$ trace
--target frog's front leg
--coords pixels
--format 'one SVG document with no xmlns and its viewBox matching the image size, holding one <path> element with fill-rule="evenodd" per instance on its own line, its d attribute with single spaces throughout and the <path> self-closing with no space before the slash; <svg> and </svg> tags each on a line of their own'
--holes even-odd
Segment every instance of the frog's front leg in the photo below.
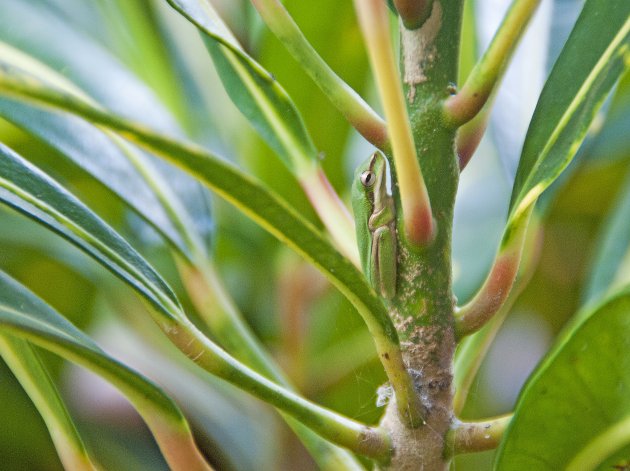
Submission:
<svg viewBox="0 0 630 471">
<path fill-rule="evenodd" d="M 396 292 L 397 269 L 396 248 L 396 241 L 391 227 L 386 225 L 377 228 L 372 235 L 372 258 L 374 265 L 370 274 L 370 281 L 372 285 L 382 297 L 389 299 L 393 298 Z"/>
</svg>

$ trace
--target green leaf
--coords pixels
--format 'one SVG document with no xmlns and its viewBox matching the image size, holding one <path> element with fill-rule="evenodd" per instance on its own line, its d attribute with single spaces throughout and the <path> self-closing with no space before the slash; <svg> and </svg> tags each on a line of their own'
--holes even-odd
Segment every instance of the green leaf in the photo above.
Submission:
<svg viewBox="0 0 630 471">
<path fill-rule="evenodd" d="M 199 29 L 210 53 L 226 90 L 235 104 L 270 146 L 282 159 L 289 169 L 296 173 L 311 167 L 317 156 L 317 152 L 306 130 L 302 119 L 290 98 L 274 77 L 249 56 L 245 52 L 208 2 L 197 0 L 167 0 L 169 4 Z"/>
<path fill-rule="evenodd" d="M 210 469 L 195 444 L 188 423 L 176 404 L 155 385 L 134 371 L 110 357 L 95 344 L 92 340 L 23 286 L 0 271 L 0 329 L 14 335 L 22 337 L 69 360 L 89 369 L 113 384 L 124 394 L 138 411 L 150 428 L 164 455 L 172 469 L 181 471 Z"/>
<path fill-rule="evenodd" d="M 178 132 L 178 125 L 153 92 L 131 72 L 122 65 L 120 61 L 93 39 L 81 31 L 85 24 L 74 28 L 70 26 L 67 17 L 61 18 L 40 4 L 47 2 L 25 2 L 21 0 L 1 0 L 0 5 L 0 39 L 46 64 L 54 70 L 61 71 L 96 101 L 121 114 L 136 119 L 140 119 L 163 131 Z M 29 28 L 16 28 L 15 25 L 29 25 Z"/>
<path fill-rule="evenodd" d="M 320 269 L 337 288 L 352 302 L 364 319 L 373 336 L 391 345 L 398 345 L 397 333 L 383 305 L 357 268 L 335 250 L 320 232 L 287 204 L 253 178 L 247 176 L 230 164 L 217 158 L 204 149 L 193 144 L 183 143 L 152 131 L 145 126 L 102 111 L 54 87 L 47 85 L 37 78 L 3 61 L 0 56 L 0 94 L 15 95 L 71 112 L 97 124 L 114 130 L 132 142 L 144 147 L 188 172 L 242 211 L 249 217 Z"/>
<path fill-rule="evenodd" d="M 91 17 L 102 19 L 106 32 L 104 39 L 109 50 L 113 50 L 142 81 L 156 91 L 161 100 L 186 128 L 198 129 L 198 123 L 193 122 L 206 114 L 205 109 L 191 110 L 191 100 L 198 103 L 199 94 L 191 94 L 191 81 L 190 72 L 181 51 L 177 50 L 168 31 L 161 23 L 159 2 L 153 1 L 142 2 L 123 0 L 112 0 L 102 1 L 96 0 L 96 10 Z M 204 125 L 211 124 L 205 119 Z M 179 86 L 172 86 L 175 82 Z"/>
<path fill-rule="evenodd" d="M 627 352 L 630 347 L 630 288 L 626 287 L 595 308 L 581 312 L 559 338 L 555 346 L 533 373 L 518 399 L 514 417 L 498 452 L 495 468 L 502 471 L 533 469 L 555 471 L 561 469 L 576 471 L 607 468 L 600 467 L 606 460 L 630 445 L 630 357 Z"/>
<path fill-rule="evenodd" d="M 156 152 L 169 157 L 174 163 L 178 163 L 194 175 L 204 175 L 204 182 L 224 194 L 226 189 L 234 189 L 236 198 L 227 198 L 238 203 L 242 197 L 249 205 L 239 205 L 284 241 L 292 241 L 304 241 L 309 251 L 299 250 L 304 255 L 319 261 L 318 266 L 325 268 L 333 281 L 355 304 L 368 323 L 384 353 L 388 355 L 392 364 L 398 359 L 402 362 L 396 332 L 383 306 L 355 267 L 338 253 L 316 230 L 295 212 L 257 183 L 239 172 L 228 164 L 221 162 L 198 147 L 186 145 L 150 132 L 143 126 L 134 124 L 108 114 L 73 95 L 62 92 L 56 88 L 46 86 L 33 76 L 5 63 L 0 69 L 9 73 L 9 77 L 25 79 L 32 85 L 36 83 L 41 85 L 40 91 L 49 91 L 51 97 L 59 93 L 63 96 L 62 102 L 74 103 L 73 109 L 90 110 L 82 117 L 89 119 L 99 116 L 105 121 L 99 123 L 113 128 L 131 126 L 124 134 L 132 140 Z M 261 379 L 238 363 L 203 337 L 204 350 L 213 360 L 203 368 L 248 390 L 256 390 L 262 399 L 270 399 L 263 394 L 272 393 L 271 399 L 287 410 L 303 412 L 301 404 L 292 394 L 287 393 L 288 406 L 284 400 L 279 401 L 275 383 L 264 384 L 261 392 Z M 176 334 L 181 326 L 177 322 L 161 325 L 167 334 Z M 351 440 L 360 426 L 351 421 L 352 430 L 344 434 L 344 440 Z M 277 222 L 284 232 L 271 226 L 269 222 Z M 350 280 L 354 285 L 341 285 L 343 279 Z M 314 413 L 322 413 L 322 409 L 313 405 Z M 333 455 L 333 459 L 338 464 L 339 457 Z M 136 133 L 143 137 L 135 139 Z M 183 350 L 188 345 L 180 345 Z M 179 321 L 187 323 L 182 317 Z"/>
<path fill-rule="evenodd" d="M 80 16 L 81 10 L 95 8 L 90 5 L 81 6 L 75 3 L 63 2 L 63 8 L 68 11 L 62 15 L 40 4 L 36 5 L 18 0 L 0 1 L 0 40 L 16 47 L 47 66 L 38 68 L 42 78 L 55 74 L 62 83 L 69 85 L 73 92 L 77 92 L 125 116 L 140 119 L 158 129 L 178 135 L 182 134 L 179 125 L 152 90 L 106 49 L 101 45 L 108 38 L 102 37 L 98 43 L 83 30 L 90 17 L 98 16 L 98 11 L 91 11 L 73 26 L 70 20 L 73 16 Z M 194 230 L 208 242 L 212 235 L 212 223 L 205 189 L 184 173 L 158 161 L 157 173 L 162 175 L 190 215 L 189 232 Z M 15 49 L 9 51 L 3 44 L 1 54 L 14 61 Z M 195 124 L 207 127 L 207 123 L 196 114 L 191 114 L 189 118 L 195 120 Z M 108 35 L 100 29 L 102 23 L 94 26 L 91 32 L 100 31 L 102 36 Z M 13 28 L 14 24 L 29 24 L 28 32 L 23 28 Z M 82 134 L 67 136 L 63 140 L 80 139 Z M 178 89 L 171 84 L 170 90 Z M 130 183 L 128 192 L 134 187 Z M 93 156 L 93 149 L 87 156 Z"/>
<path fill-rule="evenodd" d="M 58 150 L 107 187 L 150 224 L 183 254 L 188 255 L 189 251 L 182 236 L 177 229 L 154 192 L 131 162 L 125 152 L 136 152 L 135 158 L 150 168 L 150 163 L 129 146 L 125 148 L 111 139 L 108 135 L 82 120 L 56 111 L 44 111 L 20 101 L 3 98 L 0 101 L 0 115 Z"/>
<path fill-rule="evenodd" d="M 592 302 L 602 297 L 612 287 L 630 245 L 630 174 L 629 174 L 611 212 L 604 223 L 596 248 L 595 256 L 591 266 L 583 295 L 584 304 Z"/>
<path fill-rule="evenodd" d="M 587 0 L 581 14 L 554 67 L 540 97 L 526 137 L 514 185 L 510 207 L 510 220 L 516 220 L 558 176 L 571 160 L 585 136 L 589 126 L 598 109 L 614 84 L 628 66 L 630 23 L 630 3 L 626 0 Z"/>
<path fill-rule="evenodd" d="M 114 231 L 88 208 L 52 179 L 5 146 L 0 143 L 0 200 L 38 222 L 45 225 L 86 252 L 135 289 L 161 313 L 169 318 L 178 316 L 181 309 L 175 295 L 168 286 L 146 261 Z"/>
<path fill-rule="evenodd" d="M 67 469 L 92 471 L 96 470 L 89 457 L 86 450 L 54 383 L 36 351 L 27 341 L 10 336 L 0 335 L 0 355 L 10 368 L 37 408 L 45 422 L 63 465 Z"/>
</svg>

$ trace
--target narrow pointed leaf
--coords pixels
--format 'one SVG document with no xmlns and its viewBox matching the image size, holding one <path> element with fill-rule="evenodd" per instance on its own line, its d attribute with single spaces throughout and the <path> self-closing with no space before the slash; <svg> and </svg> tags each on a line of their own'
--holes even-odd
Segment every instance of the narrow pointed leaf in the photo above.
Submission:
<svg viewBox="0 0 630 471">
<path fill-rule="evenodd" d="M 92 462 L 53 381 L 34 348 L 27 341 L 8 335 L 0 335 L 0 356 L 4 360 L 36 406 L 48 429 L 64 468 L 79 471 L 97 471 Z"/>
<path fill-rule="evenodd" d="M 63 72 L 62 78 L 84 92 L 97 102 L 125 116 L 140 119 L 158 129 L 177 135 L 183 134 L 180 127 L 158 96 L 117 58 L 84 30 L 86 24 L 72 25 L 68 17 L 77 12 L 77 5 L 62 5 L 68 12 L 61 17 L 51 9 L 20 0 L 2 0 L 0 4 L 0 40 L 15 47 L 45 64 L 50 69 Z M 211 215 L 206 201 L 208 195 L 204 188 L 184 173 L 167 165 L 157 167 L 158 172 L 165 177 L 185 207 L 192 223 L 190 228 L 209 241 L 212 233 Z M 14 28 L 21 24 L 28 24 L 29 28 Z M 171 91 L 181 88 L 171 85 Z M 198 115 L 193 118 L 199 122 Z M 6 54 L 4 49 L 0 55 Z"/>
<path fill-rule="evenodd" d="M 122 148 L 114 143 L 106 134 L 80 119 L 53 111 L 43 111 L 25 103 L 4 98 L 0 102 L 0 115 L 58 150 L 106 186 L 171 242 L 182 254 L 188 254 L 188 250 L 181 236 L 154 193 L 128 159 Z"/>
<path fill-rule="evenodd" d="M 322 234 L 286 203 L 257 181 L 243 173 L 233 166 L 195 145 L 184 143 L 154 132 L 144 126 L 100 110 L 43 82 L 37 78 L 5 62 L 0 58 L 0 94 L 19 97 L 68 111 L 94 123 L 114 130 L 134 143 L 144 147 L 183 169 L 213 190 L 283 242 L 294 249 L 321 270 L 336 287 L 352 302 L 364 319 L 380 350 L 387 348 L 398 358 L 400 353 L 397 333 L 383 305 L 360 272 L 334 249 Z"/>
<path fill-rule="evenodd" d="M 0 5 L 0 39 L 18 49 L 24 51 L 53 69 L 64 72 L 64 75 L 98 102 L 119 113 L 135 119 L 143 119 L 152 126 L 164 131 L 178 132 L 178 125 L 149 87 L 128 70 L 122 63 L 100 44 L 81 30 L 84 26 L 73 28 L 69 22 L 34 3 L 21 0 L 1 0 Z M 15 25 L 29 25 L 20 28 Z"/>
<path fill-rule="evenodd" d="M 0 144 L 0 201 L 53 230 L 92 256 L 135 289 L 160 312 L 170 318 L 179 315 L 180 309 L 178 300 L 169 287 L 143 258 L 104 222 L 74 196 L 45 174 L 4 145 Z"/>
<path fill-rule="evenodd" d="M 514 417 L 507 431 L 497 456 L 494 468 L 503 471 L 533 469 L 544 471 L 566 470 L 579 471 L 595 469 L 611 469 L 627 460 L 627 454 L 622 458 L 619 453 L 630 448 L 630 357 L 627 353 L 630 346 L 630 288 L 626 287 L 596 307 L 582 312 L 560 337 L 553 349 L 536 369 L 523 389 L 517 403 Z"/>
<path fill-rule="evenodd" d="M 125 395 L 138 411 L 150 428 L 171 468 L 179 471 L 210 470 L 196 446 L 189 427 L 185 418 L 175 403 L 156 386 L 139 374 L 110 357 L 95 344 L 92 340 L 23 286 L 0 271 L 0 330 L 26 339 L 69 360 L 89 369 L 113 384 Z"/>
<path fill-rule="evenodd" d="M 574 156 L 600 106 L 617 80 L 627 68 L 630 43 L 630 3 L 626 0 L 587 0 L 571 34 L 554 66 L 540 97 L 526 137 L 514 185 L 510 207 L 511 220 L 518 218 L 558 176 Z"/>
<path fill-rule="evenodd" d="M 155 306 L 159 315 L 156 320 L 162 329 L 177 346 L 194 361 L 200 363 L 207 371 L 224 379 L 289 413 L 315 430 L 329 440 L 339 439 L 342 445 L 347 446 L 351 443 L 359 447 L 365 442 L 366 431 L 381 438 L 380 431 L 346 418 L 314 404 L 266 379 L 240 363 L 198 331 L 185 317 L 175 301 L 165 298 L 169 293 L 162 293 L 140 276 L 139 269 L 150 270 L 131 248 L 125 245 L 111 230 L 84 207 L 46 177 L 5 147 L 0 145 L 0 200 L 21 211 L 66 237 L 130 284 Z M 380 454 L 386 452 L 388 446 L 384 437 L 377 448 L 360 449 L 366 453 Z M 132 263 L 119 264 L 121 257 L 116 253 L 128 248 L 127 257 L 137 256 Z M 387 354 L 393 359 L 398 345 L 387 336 Z M 201 343 L 201 353 L 193 355 L 195 342 Z M 30 188 L 36 188 L 43 201 L 29 193 Z M 101 236 L 114 248 L 110 248 L 92 235 Z M 60 213 L 56 211 L 55 203 L 63 202 Z M 379 329 L 383 330 L 381 325 L 373 323 Z M 7 175 L 12 180 L 4 180 Z M 76 219 L 82 224 L 75 224 Z"/>
<path fill-rule="evenodd" d="M 379 311 L 372 312 L 364 302 L 356 302 L 357 306 L 365 317 L 367 322 L 374 330 L 383 348 L 383 354 L 388 358 L 391 365 L 402 366 L 402 359 L 397 340 L 396 333 L 391 324 L 382 305 L 378 299 L 366 284 L 361 275 L 354 267 L 336 252 L 314 228 L 287 206 L 268 193 L 248 178 L 240 176 L 237 172 L 231 175 L 234 170 L 228 165 L 217 162 L 209 166 L 209 174 L 223 184 L 233 185 L 240 190 L 239 196 L 252 194 L 256 207 L 265 208 L 264 216 L 273 215 L 272 219 L 288 224 L 291 228 L 290 232 L 304 235 L 322 246 L 327 255 L 337 258 L 341 265 L 337 264 L 330 267 L 330 273 L 334 273 L 337 266 L 342 274 L 348 267 L 351 271 L 349 275 L 357 277 L 357 282 L 362 284 L 367 288 L 363 296 L 372 302 Z M 271 399 L 278 401 L 278 393 L 276 385 L 267 381 L 262 385 L 258 382 L 262 379 L 227 355 L 214 344 L 203 338 L 203 342 L 207 356 L 212 358 L 208 365 L 203 365 L 207 370 L 236 384 L 250 391 L 263 389 L 263 393 L 259 392 L 260 397 L 266 399 L 269 398 L 262 393 L 272 394 Z M 190 165 L 200 159 L 202 164 L 208 159 L 213 160 L 214 158 L 196 147 L 183 145 L 157 134 L 149 133 L 148 142 L 156 146 L 146 145 L 150 149 L 163 153 L 176 148 L 176 153 L 185 155 L 183 159 L 192 169 L 196 168 L 196 164 Z M 63 93 L 64 101 L 75 102 L 78 106 L 83 106 L 103 117 L 109 116 L 109 114 L 91 106 L 73 95 Z M 288 406 L 283 400 L 280 407 L 295 412 L 298 408 L 300 414 L 304 412 L 301 403 L 295 395 L 287 394 L 289 402 Z M 321 429 L 320 418 L 311 419 L 314 410 L 316 414 L 320 413 L 326 415 L 326 420 L 330 420 L 330 413 L 316 406 L 306 411 L 307 424 L 315 423 Z M 345 442 L 353 439 L 353 435 L 362 425 L 344 419 L 344 423 L 350 424 L 353 429 L 343 433 Z M 176 322 L 161 323 L 164 331 L 169 335 L 174 332 L 178 333 L 180 325 Z M 289 220 L 285 220 L 281 214 L 277 214 L 278 206 L 288 212 Z M 344 291 L 351 294 L 354 300 L 358 301 L 356 294 L 349 291 L 357 288 L 351 286 Z M 6 64 L 5 72 L 16 72 L 20 70 Z M 298 222 L 297 232 L 293 230 L 291 220 Z M 335 455 L 332 460 L 338 464 L 340 457 Z M 143 126 L 139 126 L 135 131 L 146 130 Z M 345 456 L 341 456 L 341 461 L 347 462 Z M 88 114 L 83 117 L 90 119 L 92 115 Z M 188 344 L 179 346 L 185 350 Z M 186 322 L 183 318 L 178 320 L 185 324 Z M 164 149 L 163 143 L 169 143 Z M 190 154 L 192 148 L 197 151 Z M 50 90 L 61 91 L 52 87 Z M 220 169 L 224 164 L 226 169 Z M 214 170 L 219 169 L 218 175 Z M 137 143 L 144 143 L 141 139 Z M 298 227 L 305 224 L 307 227 Z M 377 430 L 372 433 L 379 434 Z M 198 360 L 199 356 L 193 359 Z M 175 158 L 174 162 L 179 162 Z M 190 172 L 191 170 L 183 166 Z M 224 365 L 220 367 L 216 365 Z"/>
<path fill-rule="evenodd" d="M 294 172 L 299 172 L 317 157 L 317 152 L 306 130 L 302 119 L 290 98 L 274 77 L 249 56 L 244 51 L 208 2 L 200 0 L 167 0 L 169 4 L 199 29 L 210 53 L 226 90 L 236 105 L 270 146 L 282 159 L 285 164 Z"/>
</svg>

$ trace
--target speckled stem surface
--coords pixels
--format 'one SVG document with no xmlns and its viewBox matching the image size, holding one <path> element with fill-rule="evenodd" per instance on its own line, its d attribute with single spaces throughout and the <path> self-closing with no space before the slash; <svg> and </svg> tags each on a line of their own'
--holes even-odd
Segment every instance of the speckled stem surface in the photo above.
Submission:
<svg viewBox="0 0 630 471">
<path fill-rule="evenodd" d="M 454 148 L 456 130 L 442 121 L 441 104 L 450 94 L 457 76 L 459 39 L 462 5 L 461 0 L 434 0 L 430 15 L 421 27 L 409 31 L 401 22 L 401 75 L 418 157 L 432 205 L 437 234 L 433 243 L 427 247 L 419 249 L 405 243 L 404 238 L 398 237 L 398 278 L 397 293 L 390 307 L 390 314 L 398 331 L 406 364 L 413 376 L 417 392 L 423 404 L 425 424 L 412 429 L 402 422 L 394 404 L 389 404 L 381 423 L 391 433 L 394 450 L 392 460 L 384 469 L 393 470 L 446 470 L 450 464 L 445 451 L 447 433 L 453 420 L 452 364 L 456 343 L 454 329 L 454 298 L 452 290 L 451 257 L 451 238 L 454 202 L 459 178 L 459 167 Z M 400 218 L 398 232 L 402 231 Z M 394 197 L 397 188 L 394 183 Z"/>
</svg>

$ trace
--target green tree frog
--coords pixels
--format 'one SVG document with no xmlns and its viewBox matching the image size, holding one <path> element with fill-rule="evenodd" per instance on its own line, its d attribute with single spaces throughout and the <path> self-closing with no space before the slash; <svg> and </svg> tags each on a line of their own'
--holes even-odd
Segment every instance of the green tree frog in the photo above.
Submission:
<svg viewBox="0 0 630 471">
<path fill-rule="evenodd" d="M 385 158 L 380 152 L 374 152 L 366 162 L 357 169 L 352 190 L 352 203 L 355 220 L 358 245 L 362 267 L 367 278 L 378 294 L 387 299 L 391 299 L 395 295 L 397 275 L 396 228 L 395 208 L 393 198 L 387 192 L 387 166 Z"/>
</svg>

